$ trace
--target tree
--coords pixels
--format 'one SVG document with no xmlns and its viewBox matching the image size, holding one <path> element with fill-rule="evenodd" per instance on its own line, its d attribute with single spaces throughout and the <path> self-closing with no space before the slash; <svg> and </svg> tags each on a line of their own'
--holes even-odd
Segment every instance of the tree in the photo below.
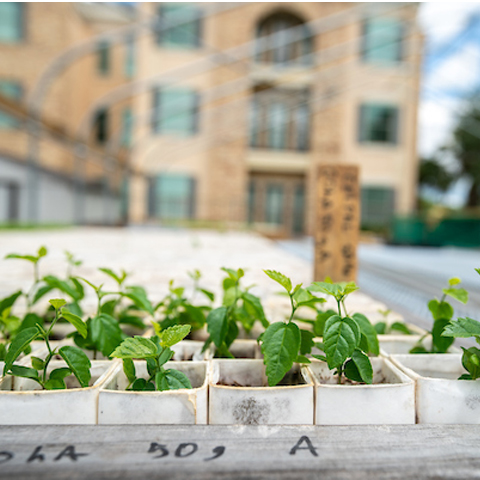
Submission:
<svg viewBox="0 0 480 480">
<path fill-rule="evenodd" d="M 480 205 L 480 98 L 476 97 L 471 103 L 469 107 L 464 114 L 460 117 L 456 128 L 453 133 L 454 140 L 452 145 L 447 148 L 454 156 L 458 162 L 459 171 L 457 177 L 466 177 L 472 180 L 467 202 L 467 206 L 471 207 Z"/>
</svg>

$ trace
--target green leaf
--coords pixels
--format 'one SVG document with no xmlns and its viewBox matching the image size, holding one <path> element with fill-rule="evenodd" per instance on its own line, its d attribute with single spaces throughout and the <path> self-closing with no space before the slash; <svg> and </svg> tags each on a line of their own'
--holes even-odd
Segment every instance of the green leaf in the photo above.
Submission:
<svg viewBox="0 0 480 480">
<path fill-rule="evenodd" d="M 442 335 L 446 337 L 465 338 L 473 337 L 480 338 L 480 322 L 471 318 L 467 317 L 465 318 L 459 318 L 455 320 L 451 320 L 446 326 L 442 334 Z"/>
<path fill-rule="evenodd" d="M 154 314 L 154 309 L 152 305 L 147 296 L 146 291 L 141 287 L 134 286 L 127 287 L 126 292 L 121 294 L 128 298 L 133 301 L 133 302 L 138 308 L 147 312 L 153 316 Z"/>
<path fill-rule="evenodd" d="M 273 270 L 264 270 L 264 271 L 270 278 L 278 283 L 289 293 L 291 292 L 292 288 L 292 284 L 290 279 L 281 273 Z"/>
<path fill-rule="evenodd" d="M 247 307 L 249 307 L 250 311 L 254 312 L 255 318 L 259 320 L 265 328 L 268 327 L 269 323 L 266 319 L 263 307 L 259 298 L 256 296 L 247 292 L 242 293 L 242 297 Z"/>
<path fill-rule="evenodd" d="M 44 319 L 38 315 L 34 313 L 27 313 L 23 319 L 19 328 L 19 331 L 24 330 L 28 328 L 35 328 L 37 324 L 41 326 L 45 325 L 44 324 Z"/>
<path fill-rule="evenodd" d="M 161 351 L 155 364 L 159 367 L 163 366 L 166 363 L 173 357 L 174 353 L 169 347 L 164 347 Z"/>
<path fill-rule="evenodd" d="M 9 254 L 4 257 L 6 259 L 21 259 L 26 260 L 33 263 L 37 263 L 39 259 L 38 257 L 30 255 L 23 255 L 12 253 L 13 254 Z"/>
<path fill-rule="evenodd" d="M 34 356 L 31 357 L 31 361 L 32 367 L 36 370 L 43 370 L 45 366 L 45 364 L 44 360 Z"/>
<path fill-rule="evenodd" d="M 134 382 L 136 378 L 136 374 L 135 367 L 133 360 L 130 358 L 123 358 L 123 370 L 130 384 Z"/>
<path fill-rule="evenodd" d="M 439 319 L 434 321 L 432 331 L 432 335 L 433 351 L 436 351 L 440 353 L 447 353 L 448 349 L 454 342 L 454 338 L 442 336 L 444 329 L 449 323 L 449 319 Z"/>
<path fill-rule="evenodd" d="M 39 334 L 38 328 L 31 327 L 33 328 L 28 328 L 19 332 L 11 342 L 5 357 L 4 375 L 13 364 L 18 357 L 26 348 Z"/>
<path fill-rule="evenodd" d="M 91 363 L 89 359 L 86 355 L 80 348 L 71 346 L 64 346 L 59 349 L 59 353 L 64 360 L 83 388 L 88 387 L 91 379 L 91 372 L 90 374 Z"/>
<path fill-rule="evenodd" d="M 461 280 L 457 277 L 452 277 L 454 278 L 450 278 L 448 282 L 450 286 L 454 286 L 460 284 L 461 282 Z"/>
<path fill-rule="evenodd" d="M 49 302 L 55 309 L 55 310 L 59 310 L 60 308 L 66 304 L 66 301 L 63 299 L 53 299 L 49 300 Z"/>
<path fill-rule="evenodd" d="M 61 390 L 66 389 L 66 385 L 64 381 L 65 380 L 57 379 L 50 379 L 45 382 L 44 386 L 45 390 Z"/>
<path fill-rule="evenodd" d="M 49 375 L 49 379 L 63 380 L 74 372 L 68 368 L 64 367 L 62 368 L 58 368 L 53 370 Z"/>
<path fill-rule="evenodd" d="M 300 351 L 301 355 L 303 355 L 310 354 L 314 345 L 314 343 L 313 339 L 315 338 L 315 334 L 307 330 L 301 329 L 300 328 L 301 340 Z"/>
<path fill-rule="evenodd" d="M 4 361 L 5 360 L 6 352 L 6 347 L 4 343 L 0 343 L 0 361 Z"/>
<path fill-rule="evenodd" d="M 213 302 L 215 297 L 214 293 L 213 293 L 210 291 L 203 289 L 199 289 L 199 291 L 203 293 L 203 294 L 209 298 L 209 300 Z"/>
<path fill-rule="evenodd" d="M 48 293 L 53 290 L 53 287 L 49 285 L 44 285 L 37 289 L 34 296 L 32 303 L 33 306 L 35 304 Z"/>
<path fill-rule="evenodd" d="M 123 283 L 127 276 L 126 272 L 122 270 L 122 274 L 118 275 L 110 269 L 106 268 L 99 268 L 99 270 L 114 279 L 117 284 L 120 285 Z"/>
<path fill-rule="evenodd" d="M 442 318 L 448 320 L 453 317 L 454 311 L 451 305 L 447 302 L 440 302 L 435 298 L 428 303 L 428 307 L 435 321 Z"/>
<path fill-rule="evenodd" d="M 78 276 L 74 278 L 76 278 L 83 281 L 89 285 L 91 287 L 98 293 L 98 292 L 101 288 L 103 285 L 103 284 L 98 287 L 92 283 L 88 280 L 82 277 Z"/>
<path fill-rule="evenodd" d="M 351 359 L 355 364 L 358 370 L 360 376 L 363 382 L 367 384 L 371 384 L 373 380 L 373 369 L 369 357 L 364 353 L 357 349 L 352 353 Z"/>
<path fill-rule="evenodd" d="M 330 309 L 325 312 L 322 312 L 318 314 L 314 323 L 314 327 L 313 327 L 315 335 L 320 337 L 323 336 L 325 324 L 328 319 L 332 316 L 336 315 L 336 311 Z"/>
<path fill-rule="evenodd" d="M 146 383 L 148 382 L 144 379 L 142 378 L 137 378 L 133 383 L 131 387 L 131 390 L 136 391 L 154 391 L 155 387 L 153 383 L 151 382 Z"/>
<path fill-rule="evenodd" d="M 378 322 L 374 325 L 375 331 L 376 329 L 377 334 L 385 334 L 387 325 L 386 322 Z"/>
<path fill-rule="evenodd" d="M 461 288 L 452 288 L 448 289 L 443 289 L 443 293 L 450 296 L 460 302 L 464 304 L 468 303 L 468 293 L 465 289 Z"/>
<path fill-rule="evenodd" d="M 331 283 L 326 281 L 324 282 L 313 282 L 307 289 L 308 291 L 312 292 L 317 292 L 333 296 L 337 301 L 341 300 L 347 295 L 359 289 L 354 282 L 345 282 Z"/>
<path fill-rule="evenodd" d="M 11 295 L 2 299 L 0 302 L 0 316 L 1 316 L 3 312 L 7 309 L 12 307 L 17 299 L 22 295 L 22 291 L 20 290 Z"/>
<path fill-rule="evenodd" d="M 110 356 L 118 358 L 142 359 L 151 358 L 155 358 L 158 354 L 157 346 L 150 339 L 138 336 L 133 337 L 135 338 L 126 338 L 113 352 Z"/>
<path fill-rule="evenodd" d="M 300 330 L 296 324 L 292 323 L 274 322 L 263 333 L 261 350 L 264 356 L 264 362 L 266 365 L 266 372 L 269 386 L 274 386 L 278 384 L 292 367 L 297 357 L 301 342 L 301 337 Z"/>
<path fill-rule="evenodd" d="M 353 352 L 360 343 L 361 336 L 361 332 L 359 327 L 355 320 L 349 317 L 341 317 L 336 315 L 329 318 L 326 323 L 323 337 L 328 366 L 331 369 L 340 367 Z"/>
<path fill-rule="evenodd" d="M 43 257 L 47 255 L 47 250 L 45 246 L 41 246 L 38 251 L 37 254 L 39 258 Z"/>
<path fill-rule="evenodd" d="M 100 308 L 100 312 L 108 315 L 113 316 L 115 308 L 117 305 L 117 300 L 115 299 L 103 303 Z"/>
<path fill-rule="evenodd" d="M 471 347 L 467 349 L 462 347 L 463 351 L 462 359 L 462 363 L 464 367 L 469 373 L 472 379 L 475 380 L 480 377 L 480 350 L 475 347 Z"/>
<path fill-rule="evenodd" d="M 311 362 L 308 358 L 303 355 L 298 355 L 295 361 L 297 363 L 299 363 L 310 364 Z"/>
<path fill-rule="evenodd" d="M 160 343 L 162 347 L 170 347 L 176 344 L 182 340 L 190 333 L 191 327 L 190 325 L 177 325 L 166 329 L 157 334 L 160 339 Z"/>
<path fill-rule="evenodd" d="M 393 322 L 390 327 L 391 330 L 394 330 L 406 335 L 411 335 L 412 333 L 406 324 L 401 322 Z"/>
<path fill-rule="evenodd" d="M 343 372 L 346 378 L 356 382 L 363 382 L 363 380 L 361 376 L 357 366 L 353 360 L 354 359 L 350 359 L 345 363 L 344 367 Z"/>
<path fill-rule="evenodd" d="M 239 333 L 239 329 L 235 320 L 230 320 L 229 322 L 228 320 L 227 332 L 224 341 L 226 346 L 229 347 L 238 336 Z"/>
<path fill-rule="evenodd" d="M 219 308 L 212 310 L 207 317 L 206 321 L 207 325 L 207 330 L 215 345 L 219 348 L 224 341 L 227 331 L 228 326 L 227 311 L 227 307 L 219 307 Z"/>
<path fill-rule="evenodd" d="M 366 354 L 370 353 L 374 355 L 379 355 L 379 344 L 376 331 L 375 329 L 366 316 L 360 313 L 356 313 L 352 316 L 360 328 L 361 335 L 365 337 L 366 342 L 367 346 L 367 350 L 364 350 Z"/>
<path fill-rule="evenodd" d="M 174 369 L 168 369 L 157 373 L 156 378 L 157 389 L 160 391 L 172 390 L 183 389 L 191 389 L 192 387 L 189 379 L 184 373 Z"/>
<path fill-rule="evenodd" d="M 308 302 L 313 299 L 318 297 L 315 297 L 309 292 L 305 289 L 301 288 L 297 285 L 295 288 L 299 287 L 298 288 L 295 292 L 293 296 L 293 298 L 297 304 L 299 304 L 303 302 Z"/>
<path fill-rule="evenodd" d="M 24 366 L 16 365 L 12 365 L 9 370 L 13 376 L 28 378 L 39 381 L 38 371 L 33 368 L 31 368 Z"/>
<path fill-rule="evenodd" d="M 321 355 L 315 354 L 313 355 L 312 356 L 312 357 L 317 359 L 321 361 L 327 362 L 327 359 L 325 355 Z"/>
<path fill-rule="evenodd" d="M 411 354 L 425 354 L 429 353 L 426 348 L 422 345 L 418 345 L 417 343 L 409 352 Z"/>
<path fill-rule="evenodd" d="M 47 275 L 43 279 L 50 287 L 55 288 L 68 295 L 75 300 L 80 300 L 78 291 L 71 284 L 52 275 Z"/>
<path fill-rule="evenodd" d="M 62 308 L 61 311 L 62 317 L 75 327 L 79 334 L 85 339 L 87 338 L 88 331 L 86 323 L 78 316 L 72 313 L 65 308 Z"/>
<path fill-rule="evenodd" d="M 470 374 L 462 374 L 459 378 L 458 376 L 458 380 L 474 380 L 471 376 Z"/>
<path fill-rule="evenodd" d="M 97 350 L 101 351 L 104 356 L 109 356 L 113 351 L 122 341 L 124 336 L 118 323 L 113 317 L 105 314 L 100 314 L 92 319 L 90 323 L 90 331 L 92 342 L 96 345 Z"/>
</svg>

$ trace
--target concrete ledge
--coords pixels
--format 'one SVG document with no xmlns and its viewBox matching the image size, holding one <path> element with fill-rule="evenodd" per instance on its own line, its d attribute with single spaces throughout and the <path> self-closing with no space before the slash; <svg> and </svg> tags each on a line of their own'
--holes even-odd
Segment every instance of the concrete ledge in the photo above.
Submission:
<svg viewBox="0 0 480 480">
<path fill-rule="evenodd" d="M 176 479 L 202 480 L 212 478 L 252 480 L 272 479 L 445 479 L 478 478 L 480 470 L 480 457 L 478 449 L 480 437 L 480 426 L 444 426 L 436 425 L 390 426 L 301 427 L 293 426 L 272 427 L 252 426 L 133 426 L 0 426 L 0 478 L 5 479 L 106 479 Z"/>
</svg>

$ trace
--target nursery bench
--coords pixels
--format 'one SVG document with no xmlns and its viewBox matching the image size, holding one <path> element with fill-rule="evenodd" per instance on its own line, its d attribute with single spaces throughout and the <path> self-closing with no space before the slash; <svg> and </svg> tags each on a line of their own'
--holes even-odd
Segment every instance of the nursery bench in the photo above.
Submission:
<svg viewBox="0 0 480 480">
<path fill-rule="evenodd" d="M 479 452 L 480 426 L 466 425 L 354 426 L 139 426 L 4 426 L 0 427 L 0 479 L 20 479 L 53 480 L 62 478 L 77 479 L 181 479 L 198 480 L 214 478 L 263 480 L 292 479 L 428 479 L 477 478 L 480 471 L 480 456 Z"/>
</svg>

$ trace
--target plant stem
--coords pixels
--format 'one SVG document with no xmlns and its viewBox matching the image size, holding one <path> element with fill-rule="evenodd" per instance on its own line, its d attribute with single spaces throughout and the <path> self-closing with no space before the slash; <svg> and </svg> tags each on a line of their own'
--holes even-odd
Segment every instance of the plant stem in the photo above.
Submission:
<svg viewBox="0 0 480 480">
<path fill-rule="evenodd" d="M 340 317 L 342 316 L 341 307 L 341 300 L 337 299 L 337 303 L 338 313 Z"/>
<path fill-rule="evenodd" d="M 348 316 L 348 314 L 345 304 L 345 300 L 346 299 L 342 298 L 341 302 L 343 306 L 345 314 L 345 316 L 349 317 Z"/>
<path fill-rule="evenodd" d="M 342 382 L 343 366 L 343 365 L 339 367 L 338 368 L 337 370 L 338 374 L 337 383 L 339 386 Z"/>
<path fill-rule="evenodd" d="M 290 300 L 291 304 L 292 310 L 290 317 L 287 323 L 290 323 L 292 320 L 294 316 L 295 310 L 296 312 L 296 307 L 294 303 L 293 297 L 294 296 L 289 293 Z"/>
<path fill-rule="evenodd" d="M 51 359 L 53 358 L 54 354 L 50 346 L 49 339 L 50 334 L 58 318 L 58 309 L 55 309 L 55 317 L 48 330 L 46 333 L 45 338 L 45 342 L 49 353 L 48 354 L 46 358 L 44 363 L 43 374 L 43 384 L 46 382 L 47 368 Z"/>
</svg>

